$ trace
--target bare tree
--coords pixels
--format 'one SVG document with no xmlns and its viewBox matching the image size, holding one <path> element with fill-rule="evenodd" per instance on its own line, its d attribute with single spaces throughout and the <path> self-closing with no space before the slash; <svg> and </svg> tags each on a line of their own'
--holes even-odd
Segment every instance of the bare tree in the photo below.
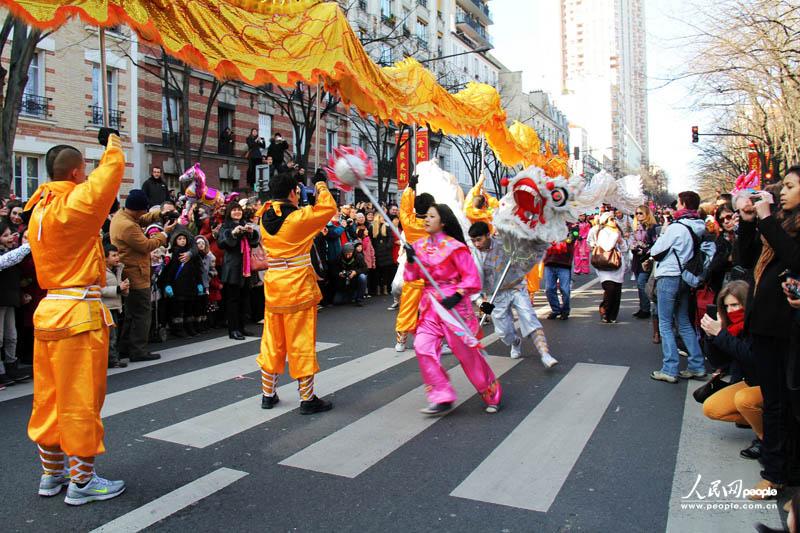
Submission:
<svg viewBox="0 0 800 533">
<path fill-rule="evenodd" d="M 0 32 L 0 55 L 2 55 L 8 41 L 12 40 L 8 67 L 0 65 L 0 197 L 6 197 L 10 192 L 14 169 L 14 160 L 13 149 L 21 106 L 28 79 L 28 71 L 36 50 L 36 45 L 49 34 L 34 28 L 29 28 L 24 22 L 7 14 Z"/>
</svg>

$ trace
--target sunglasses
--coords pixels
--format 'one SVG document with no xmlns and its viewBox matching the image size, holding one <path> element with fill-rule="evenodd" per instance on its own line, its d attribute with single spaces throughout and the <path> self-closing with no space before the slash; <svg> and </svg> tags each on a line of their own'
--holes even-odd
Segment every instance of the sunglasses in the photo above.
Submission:
<svg viewBox="0 0 800 533">
<path fill-rule="evenodd" d="M 730 221 L 733 219 L 733 215 L 726 215 L 720 218 L 722 219 L 720 220 L 725 221 Z"/>
<path fill-rule="evenodd" d="M 645 215 L 645 213 L 643 212 L 636 211 L 638 212 L 634 213 L 638 216 L 639 215 Z"/>
</svg>

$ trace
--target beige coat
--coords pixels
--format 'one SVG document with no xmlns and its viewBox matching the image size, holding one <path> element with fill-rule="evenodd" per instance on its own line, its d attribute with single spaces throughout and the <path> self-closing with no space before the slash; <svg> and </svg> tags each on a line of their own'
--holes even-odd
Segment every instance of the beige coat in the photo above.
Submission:
<svg viewBox="0 0 800 533">
<path fill-rule="evenodd" d="M 167 236 L 163 233 L 159 233 L 149 238 L 145 235 L 139 220 L 133 217 L 130 212 L 121 208 L 112 218 L 110 228 L 111 243 L 118 248 L 121 261 L 124 265 L 123 278 L 130 279 L 131 289 L 136 290 L 147 289 L 151 287 L 150 272 L 150 251 L 167 244 Z"/>
</svg>

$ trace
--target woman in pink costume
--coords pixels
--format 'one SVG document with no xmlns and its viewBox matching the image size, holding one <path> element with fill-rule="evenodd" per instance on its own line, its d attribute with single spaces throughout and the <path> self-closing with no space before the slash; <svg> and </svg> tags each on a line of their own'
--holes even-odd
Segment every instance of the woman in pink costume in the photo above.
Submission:
<svg viewBox="0 0 800 533">
<path fill-rule="evenodd" d="M 487 412 L 494 413 L 498 411 L 501 395 L 501 387 L 493 372 L 478 349 L 466 345 L 462 339 L 442 321 L 431 303 L 431 297 L 439 300 L 438 293 L 428 282 L 422 273 L 418 261 L 422 263 L 447 297 L 440 302 L 445 309 L 452 309 L 460 315 L 474 335 L 479 329 L 469 296 L 481 290 L 480 276 L 465 241 L 462 230 L 452 210 L 444 204 L 434 204 L 428 211 L 425 218 L 425 230 L 429 236 L 414 243 L 412 252 L 407 248 L 409 259 L 404 272 L 404 280 L 408 282 L 420 279 L 426 281 L 414 344 L 429 404 L 421 413 L 431 416 L 441 416 L 450 411 L 456 399 L 456 394 L 440 361 L 443 339 L 450 346 L 468 378 L 484 400 Z"/>
<path fill-rule="evenodd" d="M 574 259 L 574 273 L 578 275 L 590 273 L 590 250 L 587 239 L 592 226 L 584 213 L 579 216 L 578 227 L 579 235 L 575 246 Z"/>
</svg>

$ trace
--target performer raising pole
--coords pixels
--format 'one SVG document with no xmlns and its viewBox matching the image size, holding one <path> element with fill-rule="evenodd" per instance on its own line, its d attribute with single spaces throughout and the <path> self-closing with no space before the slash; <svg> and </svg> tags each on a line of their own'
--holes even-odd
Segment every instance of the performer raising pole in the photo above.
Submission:
<svg viewBox="0 0 800 533">
<path fill-rule="evenodd" d="M 25 211 L 30 213 L 30 243 L 39 285 L 48 292 L 34 313 L 34 390 L 33 407 L 27 434 L 37 444 L 43 470 L 39 487 L 39 496 L 55 496 L 68 484 L 65 503 L 75 505 L 114 498 L 125 490 L 124 481 L 110 481 L 98 476 L 94 469 L 95 457 L 105 452 L 103 440 L 104 430 L 100 413 L 105 399 L 109 338 L 109 327 L 114 325 L 110 312 L 101 301 L 101 289 L 105 284 L 105 264 L 100 232 L 118 192 L 125 170 L 125 158 L 118 135 L 103 127 L 100 132 L 101 144 L 107 145 L 98 167 L 86 178 L 84 156 L 75 148 L 65 145 L 54 146 L 46 155 L 46 165 L 51 181 L 40 186 L 26 205 Z M 69 476 L 65 471 L 65 459 L 69 465 Z"/>
<path fill-rule="evenodd" d="M 275 175 L 268 184 L 274 199 L 262 218 L 262 243 L 268 255 L 268 269 L 264 279 L 265 301 L 265 318 L 260 353 L 257 359 L 262 375 L 262 408 L 271 410 L 279 401 L 276 391 L 278 376 L 283 373 L 287 358 L 291 377 L 297 380 L 300 396 L 300 414 L 306 415 L 330 410 L 333 404 L 314 395 L 314 376 L 319 370 L 315 349 L 316 337 L 317 306 L 322 297 L 310 259 L 310 251 L 316 236 L 337 212 L 336 202 L 327 187 L 325 176 L 316 177 L 316 205 L 299 208 L 300 189 L 296 178 L 287 172 Z"/>
</svg>

